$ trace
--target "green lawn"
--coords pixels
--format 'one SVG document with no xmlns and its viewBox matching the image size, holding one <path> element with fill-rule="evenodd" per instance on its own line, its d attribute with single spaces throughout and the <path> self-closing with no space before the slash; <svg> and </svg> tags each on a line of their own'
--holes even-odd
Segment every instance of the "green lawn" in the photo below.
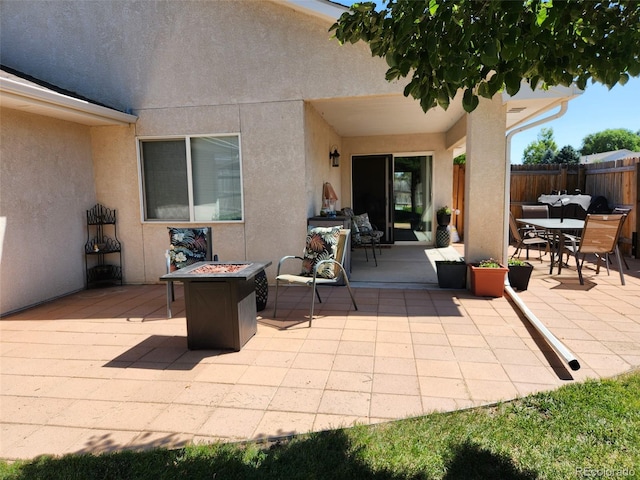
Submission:
<svg viewBox="0 0 640 480">
<path fill-rule="evenodd" d="M 386 423 L 297 436 L 287 441 L 274 444 L 247 443 L 210 445 L 171 450 L 156 449 L 142 452 L 122 452 L 100 455 L 69 455 L 61 457 L 44 457 L 24 462 L 0 463 L 0 478 L 21 479 L 195 479 L 444 479 L 553 479 L 608 478 L 640 479 L 640 370 L 616 378 L 568 385 L 550 393 L 542 393 L 493 406 Z"/>
</svg>

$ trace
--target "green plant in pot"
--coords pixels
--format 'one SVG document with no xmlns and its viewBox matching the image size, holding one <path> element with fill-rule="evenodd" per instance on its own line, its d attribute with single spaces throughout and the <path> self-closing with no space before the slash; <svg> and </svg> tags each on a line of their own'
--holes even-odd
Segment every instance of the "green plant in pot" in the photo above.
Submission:
<svg viewBox="0 0 640 480">
<path fill-rule="evenodd" d="M 472 293 L 477 296 L 498 297 L 503 296 L 505 282 L 505 276 L 508 272 L 508 268 L 496 260 L 492 258 L 469 264 L 470 276 L 470 284 Z"/>
<path fill-rule="evenodd" d="M 467 271 L 467 265 L 463 259 L 458 260 L 436 260 L 436 265 L 438 284 L 440 288 L 457 289 L 466 289 Z"/>
<path fill-rule="evenodd" d="M 445 227 L 449 225 L 451 220 L 452 210 L 447 206 L 443 206 L 437 210 L 436 214 L 437 222 L 439 226 L 445 226 Z"/>
<path fill-rule="evenodd" d="M 511 287 L 520 291 L 527 290 L 531 275 L 533 270 L 533 266 L 531 263 L 515 258 L 511 258 L 508 262 L 508 277 Z"/>
</svg>

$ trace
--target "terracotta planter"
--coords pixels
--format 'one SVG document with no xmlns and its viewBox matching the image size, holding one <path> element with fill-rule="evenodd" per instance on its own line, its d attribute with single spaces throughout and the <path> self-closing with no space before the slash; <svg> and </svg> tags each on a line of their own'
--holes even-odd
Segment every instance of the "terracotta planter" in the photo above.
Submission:
<svg viewBox="0 0 640 480">
<path fill-rule="evenodd" d="M 509 269 L 508 276 L 510 285 L 515 289 L 522 291 L 527 290 L 529 282 L 533 269 L 533 265 L 528 262 L 524 265 L 511 265 L 507 268 Z"/>
<path fill-rule="evenodd" d="M 504 292 L 505 276 L 508 272 L 508 268 L 502 265 L 498 268 L 480 267 L 476 264 L 469 264 L 471 292 L 476 296 L 497 297 L 502 297 Z"/>
<path fill-rule="evenodd" d="M 461 261 L 435 261 L 436 265 L 438 284 L 440 288 L 455 289 L 466 289 L 467 266 L 465 262 Z"/>
</svg>

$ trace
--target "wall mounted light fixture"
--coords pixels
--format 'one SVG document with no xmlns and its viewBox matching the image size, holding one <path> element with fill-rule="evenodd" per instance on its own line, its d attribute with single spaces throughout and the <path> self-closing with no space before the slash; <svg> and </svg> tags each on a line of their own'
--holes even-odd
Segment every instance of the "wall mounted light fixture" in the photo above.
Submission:
<svg viewBox="0 0 640 480">
<path fill-rule="evenodd" d="M 337 150 L 337 145 L 336 147 L 335 145 L 330 148 L 330 152 L 329 156 L 331 161 L 331 166 L 334 167 L 339 167 L 340 165 L 339 161 L 340 155 L 340 154 Z"/>
</svg>

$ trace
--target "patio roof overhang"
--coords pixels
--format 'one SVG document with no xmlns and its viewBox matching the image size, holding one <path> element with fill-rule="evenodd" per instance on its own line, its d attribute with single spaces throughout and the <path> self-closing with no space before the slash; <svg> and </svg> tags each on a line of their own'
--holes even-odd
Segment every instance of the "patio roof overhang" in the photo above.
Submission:
<svg viewBox="0 0 640 480">
<path fill-rule="evenodd" d="M 417 100 L 405 97 L 400 94 L 362 97 L 316 99 L 309 101 L 313 106 L 340 136 L 347 137 L 436 133 L 447 133 L 447 144 L 449 148 L 463 147 L 466 140 L 466 120 L 466 113 L 461 104 L 461 93 L 456 97 L 447 110 L 437 107 L 425 113 L 421 108 Z M 507 110 L 507 119 L 504 131 L 520 126 L 557 107 L 564 101 L 569 101 L 583 93 L 576 87 L 552 87 L 547 90 L 532 90 L 524 81 L 521 89 L 514 97 L 504 93 L 502 98 Z"/>
<path fill-rule="evenodd" d="M 0 106 L 8 108 L 91 126 L 126 125 L 136 122 L 137 116 L 129 114 L 96 104 L 89 101 L 60 93 L 34 83 L 6 72 L 2 71 L 0 77 Z"/>
</svg>

